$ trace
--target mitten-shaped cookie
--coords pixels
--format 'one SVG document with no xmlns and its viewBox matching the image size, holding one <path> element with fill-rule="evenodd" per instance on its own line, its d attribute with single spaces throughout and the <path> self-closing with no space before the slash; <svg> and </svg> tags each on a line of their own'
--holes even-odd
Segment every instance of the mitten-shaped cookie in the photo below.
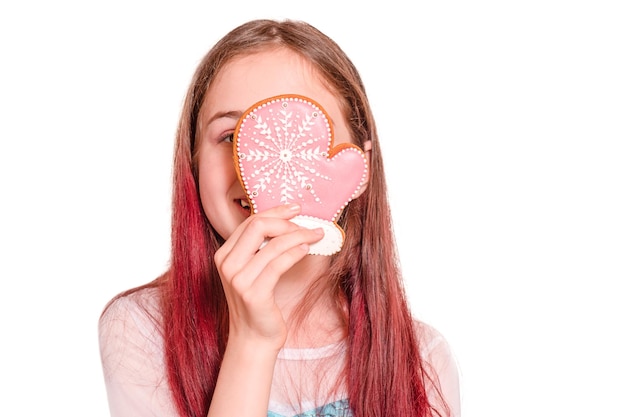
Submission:
<svg viewBox="0 0 626 417">
<path fill-rule="evenodd" d="M 342 249 L 345 233 L 336 222 L 343 209 L 357 194 L 367 181 L 368 173 L 367 161 L 364 152 L 358 147 L 350 143 L 334 144 L 333 129 L 328 116 L 322 107 L 311 99 L 297 95 L 281 95 L 258 102 L 246 111 L 238 122 L 234 135 L 234 154 L 235 168 L 249 200 L 252 213 L 258 213 L 280 204 L 299 203 L 302 208 L 301 214 L 291 220 L 306 228 L 323 227 L 325 234 L 324 238 L 310 247 L 310 254 L 331 255 Z"/>
</svg>

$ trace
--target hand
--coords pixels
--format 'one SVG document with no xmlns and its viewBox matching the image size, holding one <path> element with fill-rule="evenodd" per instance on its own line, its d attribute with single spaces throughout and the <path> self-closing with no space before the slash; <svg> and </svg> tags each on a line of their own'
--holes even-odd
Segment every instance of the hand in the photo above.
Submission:
<svg viewBox="0 0 626 417">
<path fill-rule="evenodd" d="M 321 229 L 310 230 L 299 226 L 288 220 L 300 213 L 300 205 L 282 205 L 251 216 L 242 223 L 215 254 L 215 262 L 222 281 L 229 309 L 229 339 L 240 337 L 248 341 L 265 342 L 278 349 L 284 345 L 287 333 L 286 325 L 280 310 L 275 301 L 274 289 L 280 277 L 308 253 L 309 244 L 319 241 L 323 235 Z"/>
</svg>

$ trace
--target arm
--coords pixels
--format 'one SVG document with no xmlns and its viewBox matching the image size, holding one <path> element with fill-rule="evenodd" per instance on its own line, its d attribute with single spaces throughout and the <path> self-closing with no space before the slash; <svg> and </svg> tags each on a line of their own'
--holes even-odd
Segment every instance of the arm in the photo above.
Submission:
<svg viewBox="0 0 626 417">
<path fill-rule="evenodd" d="M 460 382 L 458 368 L 455 358 L 449 344 L 442 334 L 432 327 L 420 322 L 416 327 L 422 336 L 422 354 L 424 359 L 430 366 L 431 375 L 439 385 L 440 392 L 450 410 L 450 417 L 461 417 L 461 403 Z M 427 383 L 428 396 L 431 403 L 439 409 L 441 401 L 435 386 Z"/>
<path fill-rule="evenodd" d="M 432 364 L 438 376 L 442 394 L 450 409 L 452 417 L 461 417 L 461 406 L 460 383 L 457 365 L 454 357 L 447 342 L 442 339 L 436 346 L 432 352 L 431 357 Z"/>
<path fill-rule="evenodd" d="M 274 369 L 278 353 L 284 344 L 287 336 L 287 330 L 283 315 L 275 300 L 274 289 L 281 276 L 308 254 L 308 245 L 323 237 L 320 231 L 305 229 L 288 220 L 300 212 L 299 206 L 290 206 L 280 206 L 250 217 L 239 226 L 216 253 L 215 260 L 222 282 L 229 309 L 229 335 L 225 353 L 208 413 L 209 417 L 231 416 L 235 405 L 238 417 L 266 417 Z"/>
<path fill-rule="evenodd" d="M 237 416 L 253 416 L 266 417 L 267 413 L 274 366 L 276 361 L 277 351 L 260 346 L 245 340 L 235 341 L 231 339 L 228 343 L 218 378 L 208 415 L 209 417 L 218 416 L 232 416 L 234 411 Z"/>
<path fill-rule="evenodd" d="M 154 308 L 155 290 L 143 290 L 129 296 L 118 299 L 112 303 L 100 319 L 98 327 L 101 359 L 110 412 L 111 417 L 133 416 L 140 417 L 172 416 L 176 415 L 164 371 L 162 340 L 155 317 L 156 308 Z"/>
</svg>

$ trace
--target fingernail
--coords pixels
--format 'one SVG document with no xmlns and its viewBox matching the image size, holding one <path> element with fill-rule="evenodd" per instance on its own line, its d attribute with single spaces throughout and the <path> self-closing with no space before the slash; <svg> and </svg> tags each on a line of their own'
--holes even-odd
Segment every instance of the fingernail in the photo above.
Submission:
<svg viewBox="0 0 626 417">
<path fill-rule="evenodd" d="M 298 211 L 300 210 L 300 206 L 299 204 L 293 203 L 288 206 L 288 209 L 291 211 Z"/>
<path fill-rule="evenodd" d="M 312 230 L 318 235 L 323 235 L 324 233 L 323 229 L 321 228 L 317 228 Z"/>
</svg>

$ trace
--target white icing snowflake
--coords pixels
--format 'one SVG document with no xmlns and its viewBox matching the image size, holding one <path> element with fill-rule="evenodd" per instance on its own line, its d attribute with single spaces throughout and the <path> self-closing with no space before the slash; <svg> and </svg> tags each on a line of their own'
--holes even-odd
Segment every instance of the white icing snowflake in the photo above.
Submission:
<svg viewBox="0 0 626 417">
<path fill-rule="evenodd" d="M 319 164 L 328 157 L 330 132 L 330 127 L 324 114 L 312 107 L 307 112 L 293 111 L 288 107 L 291 103 L 283 101 L 277 112 L 274 107 L 259 106 L 243 123 L 256 123 L 246 129 L 241 128 L 238 146 L 240 169 L 246 180 L 245 186 L 251 197 L 255 198 L 264 193 L 270 198 L 282 204 L 293 202 L 303 198 L 303 189 L 314 195 L 314 200 L 319 201 L 315 194 L 315 181 L 320 180 L 330 180 L 319 172 Z M 270 195 L 277 191 L 279 196 Z"/>
</svg>

